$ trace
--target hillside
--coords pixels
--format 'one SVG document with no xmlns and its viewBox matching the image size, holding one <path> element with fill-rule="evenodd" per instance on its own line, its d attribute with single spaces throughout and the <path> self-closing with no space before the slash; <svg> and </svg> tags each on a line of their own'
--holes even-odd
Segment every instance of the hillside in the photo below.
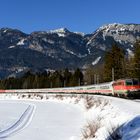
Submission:
<svg viewBox="0 0 140 140">
<path fill-rule="evenodd" d="M 68 29 L 64 28 L 48 31 L 41 31 L 33 32 L 29 34 L 24 33 L 16 29 L 5 28 L 1 28 L 0 31 L 0 77 L 4 77 L 13 74 L 17 74 L 30 69 L 36 70 L 53 69 L 71 68 L 73 69 L 78 67 L 85 68 L 89 65 L 96 65 L 101 64 L 104 60 L 104 56 L 105 52 L 111 48 L 112 44 L 116 42 L 117 44 L 125 50 L 126 56 L 133 55 L 133 45 L 137 39 L 140 39 L 140 24 L 119 24 L 113 23 L 115 24 L 110 24 L 103 26 L 99 28 L 91 34 L 86 34 L 75 32 L 69 31 Z"/>
</svg>

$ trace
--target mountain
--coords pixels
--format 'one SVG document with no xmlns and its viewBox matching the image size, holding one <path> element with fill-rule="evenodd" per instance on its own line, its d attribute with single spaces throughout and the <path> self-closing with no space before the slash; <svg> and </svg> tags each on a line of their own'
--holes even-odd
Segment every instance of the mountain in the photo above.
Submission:
<svg viewBox="0 0 140 140">
<path fill-rule="evenodd" d="M 30 34 L 26 34 L 16 29 L 5 28 L 1 28 L 0 31 L 0 77 L 6 77 L 10 75 L 17 74 L 28 70 L 29 69 L 37 70 L 52 69 L 72 68 L 73 69 L 77 67 L 85 68 L 89 65 L 96 65 L 102 63 L 105 52 L 109 50 L 114 42 L 118 43 L 126 52 L 126 55 L 133 55 L 133 45 L 137 39 L 140 39 L 140 24 L 119 24 L 116 23 L 112 24 L 105 25 L 99 28 L 94 32 L 90 34 L 85 34 L 76 32 L 72 32 L 65 28 L 58 29 L 49 31 L 41 31 L 33 32 Z"/>
</svg>

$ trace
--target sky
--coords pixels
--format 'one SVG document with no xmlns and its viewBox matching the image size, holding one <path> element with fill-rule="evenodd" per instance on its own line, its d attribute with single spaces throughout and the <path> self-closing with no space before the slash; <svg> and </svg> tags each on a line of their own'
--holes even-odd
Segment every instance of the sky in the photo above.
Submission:
<svg viewBox="0 0 140 140">
<path fill-rule="evenodd" d="M 123 23 L 121 24 L 130 23 L 135 23 L 139 24 L 140 22 L 140 0 L 0 0 L 0 28 L 5 27 L 13 28 L 18 29 L 26 33 L 30 33 L 34 31 L 46 31 L 60 28 L 64 27 L 72 31 L 88 33 L 90 33 L 94 31 L 99 27 L 106 24 L 113 23 Z"/>
</svg>

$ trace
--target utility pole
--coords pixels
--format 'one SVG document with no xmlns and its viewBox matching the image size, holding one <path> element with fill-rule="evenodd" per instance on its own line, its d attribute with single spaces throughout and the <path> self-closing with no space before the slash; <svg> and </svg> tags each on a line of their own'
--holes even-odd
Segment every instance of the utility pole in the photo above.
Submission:
<svg viewBox="0 0 140 140">
<path fill-rule="evenodd" d="M 94 84 L 96 84 L 96 74 L 94 74 Z"/>
<path fill-rule="evenodd" d="M 64 79 L 64 87 L 66 87 L 66 83 Z"/>
<path fill-rule="evenodd" d="M 52 88 L 52 80 L 51 82 L 50 85 L 51 83 L 50 87 Z"/>
<path fill-rule="evenodd" d="M 79 77 L 79 87 L 81 85 L 81 81 Z"/>
<path fill-rule="evenodd" d="M 112 81 L 114 81 L 114 68 L 112 68 Z"/>
<path fill-rule="evenodd" d="M 97 80 L 97 84 L 99 84 L 99 76 L 98 74 L 96 78 Z"/>
</svg>

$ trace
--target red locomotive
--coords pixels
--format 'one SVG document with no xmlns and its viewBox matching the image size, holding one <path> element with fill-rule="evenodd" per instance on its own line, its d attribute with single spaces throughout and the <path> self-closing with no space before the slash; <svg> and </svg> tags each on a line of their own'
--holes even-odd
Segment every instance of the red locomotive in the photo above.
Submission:
<svg viewBox="0 0 140 140">
<path fill-rule="evenodd" d="M 135 79 L 121 79 L 113 82 L 113 89 L 114 95 L 123 95 L 127 96 L 129 93 L 133 93 L 134 94 L 140 92 L 140 83 L 138 79 L 134 78 Z"/>
</svg>

